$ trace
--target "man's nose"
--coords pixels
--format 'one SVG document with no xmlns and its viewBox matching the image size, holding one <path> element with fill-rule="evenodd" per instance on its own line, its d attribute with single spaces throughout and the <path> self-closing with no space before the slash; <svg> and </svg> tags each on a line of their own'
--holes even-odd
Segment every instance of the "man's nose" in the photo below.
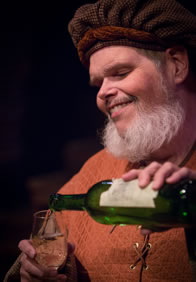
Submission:
<svg viewBox="0 0 196 282">
<path fill-rule="evenodd" d="M 107 79 L 104 79 L 100 88 L 98 92 L 97 97 L 103 100 L 105 100 L 109 97 L 114 96 L 117 94 L 117 91 L 111 84 Z"/>
</svg>

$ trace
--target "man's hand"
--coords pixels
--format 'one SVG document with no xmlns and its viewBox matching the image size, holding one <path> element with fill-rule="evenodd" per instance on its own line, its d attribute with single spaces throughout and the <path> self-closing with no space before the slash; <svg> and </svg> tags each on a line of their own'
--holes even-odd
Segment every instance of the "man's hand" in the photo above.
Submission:
<svg viewBox="0 0 196 282">
<path fill-rule="evenodd" d="M 57 281 L 66 281 L 67 279 L 65 275 L 63 274 L 59 274 L 56 270 L 43 266 L 39 265 L 35 260 L 36 252 L 33 246 L 32 245 L 32 241 L 30 240 L 24 240 L 20 241 L 18 246 L 21 251 L 22 251 L 21 262 L 21 267 L 20 272 L 21 278 L 21 282 L 34 281 L 46 281 L 50 280 Z M 68 246 L 68 252 L 71 253 L 74 251 L 74 246 L 70 244 Z"/>
<path fill-rule="evenodd" d="M 150 164 L 142 169 L 133 169 L 128 172 L 127 173 L 122 175 L 122 179 L 125 181 L 130 181 L 134 179 L 138 179 L 138 182 L 141 189 L 145 188 L 152 180 L 152 187 L 154 190 L 158 190 L 162 187 L 165 182 L 169 184 L 173 184 L 178 182 L 179 181 L 184 178 L 189 178 L 196 179 L 196 171 L 194 171 L 185 167 L 180 167 L 170 162 L 166 162 L 163 164 L 161 164 L 157 162 L 153 162 Z M 146 229 L 141 229 L 141 233 L 144 235 L 151 233 L 151 231 Z"/>
</svg>

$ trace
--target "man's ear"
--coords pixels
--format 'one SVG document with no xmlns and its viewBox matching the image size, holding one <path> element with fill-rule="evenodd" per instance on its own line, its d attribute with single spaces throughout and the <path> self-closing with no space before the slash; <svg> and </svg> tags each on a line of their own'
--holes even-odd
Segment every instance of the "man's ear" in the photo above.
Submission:
<svg viewBox="0 0 196 282">
<path fill-rule="evenodd" d="M 189 60 L 187 50 L 182 46 L 173 46 L 175 47 L 168 48 L 166 51 L 166 56 L 168 60 L 168 63 L 172 72 L 175 83 L 178 84 L 183 83 L 187 77 L 189 72 Z"/>
</svg>

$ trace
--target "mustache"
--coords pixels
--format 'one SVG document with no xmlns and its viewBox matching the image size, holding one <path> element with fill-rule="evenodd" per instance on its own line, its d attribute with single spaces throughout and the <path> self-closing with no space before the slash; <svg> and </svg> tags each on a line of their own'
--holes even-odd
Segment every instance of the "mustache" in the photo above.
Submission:
<svg viewBox="0 0 196 282">
<path fill-rule="evenodd" d="M 125 103 L 128 103 L 135 102 L 139 99 L 136 96 L 132 95 L 127 95 L 127 96 L 119 98 L 113 98 L 109 99 L 108 97 L 108 100 L 106 102 L 106 106 L 109 107 L 110 107 L 114 105 Z"/>
</svg>

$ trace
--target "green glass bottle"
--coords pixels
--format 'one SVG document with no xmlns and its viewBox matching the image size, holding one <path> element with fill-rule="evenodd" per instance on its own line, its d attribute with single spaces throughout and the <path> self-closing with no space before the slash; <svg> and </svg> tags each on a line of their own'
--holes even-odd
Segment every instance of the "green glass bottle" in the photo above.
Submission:
<svg viewBox="0 0 196 282">
<path fill-rule="evenodd" d="M 150 185 L 144 189 L 139 188 L 136 180 L 125 182 L 121 179 L 120 179 L 102 181 L 96 184 L 85 194 L 70 195 L 52 194 L 49 200 L 49 208 L 54 211 L 69 210 L 87 211 L 90 216 L 96 221 L 103 224 L 110 224 L 114 225 L 123 224 L 141 225 L 152 230 L 159 228 L 182 227 L 187 228 L 191 227 L 196 228 L 196 180 L 188 179 L 184 179 L 175 184 L 166 184 L 158 191 L 153 190 Z"/>
</svg>

